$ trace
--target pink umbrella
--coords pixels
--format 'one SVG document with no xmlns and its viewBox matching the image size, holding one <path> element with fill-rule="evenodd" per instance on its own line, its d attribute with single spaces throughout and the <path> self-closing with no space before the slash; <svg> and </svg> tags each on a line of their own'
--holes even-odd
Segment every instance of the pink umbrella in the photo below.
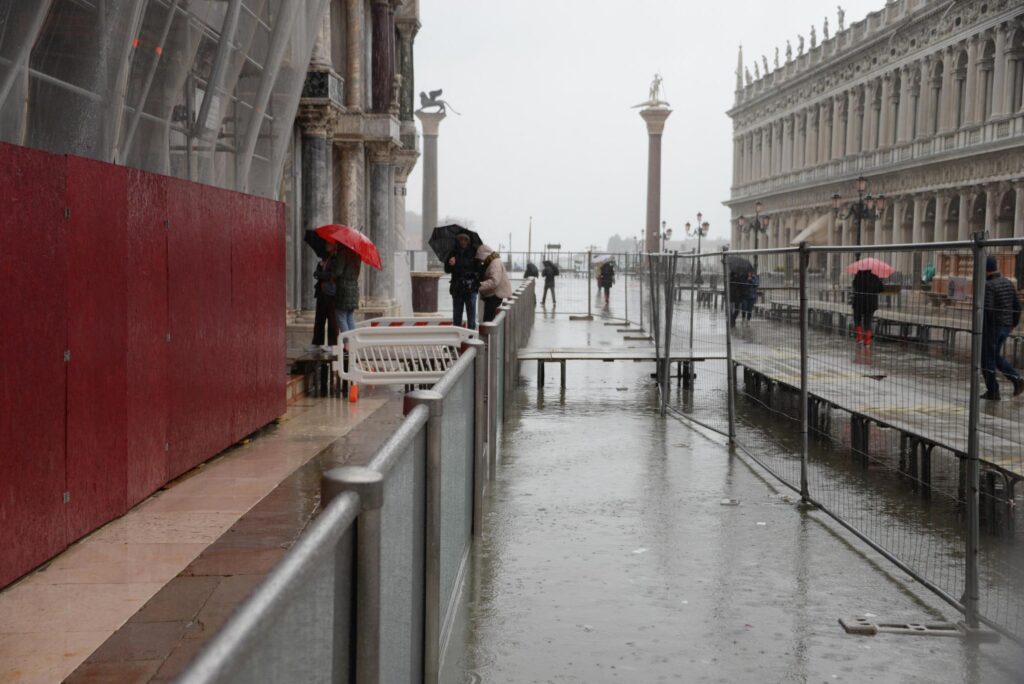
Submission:
<svg viewBox="0 0 1024 684">
<path fill-rule="evenodd" d="M 880 278 L 884 279 L 890 276 L 895 270 L 892 266 L 875 258 L 865 258 L 851 264 L 846 268 L 847 273 L 854 274 L 860 271 L 870 271 Z"/>
</svg>

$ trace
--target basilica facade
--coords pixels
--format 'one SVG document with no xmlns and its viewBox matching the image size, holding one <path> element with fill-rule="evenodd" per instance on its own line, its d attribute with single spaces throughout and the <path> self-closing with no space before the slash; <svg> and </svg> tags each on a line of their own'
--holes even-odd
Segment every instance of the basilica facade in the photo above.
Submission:
<svg viewBox="0 0 1024 684">
<path fill-rule="evenodd" d="M 965 240 L 982 229 L 995 237 L 1024 237 L 1024 0 L 890 0 L 884 8 L 847 27 L 840 15 L 836 34 L 829 36 L 825 26 L 820 44 L 813 34 L 807 51 L 801 39 L 795 56 L 790 47 L 772 70 L 766 57 L 756 63 L 753 77 L 741 58 L 736 77 L 735 103 L 729 113 L 734 125 L 734 159 L 730 206 L 733 248 L 784 247 L 799 241 L 832 245 L 857 244 L 855 221 L 843 219 L 850 202 L 857 200 L 856 180 L 864 177 L 868 193 L 887 197 L 878 218 L 861 224 L 860 245 Z M 767 232 L 751 230 L 755 214 L 768 215 Z"/>
</svg>

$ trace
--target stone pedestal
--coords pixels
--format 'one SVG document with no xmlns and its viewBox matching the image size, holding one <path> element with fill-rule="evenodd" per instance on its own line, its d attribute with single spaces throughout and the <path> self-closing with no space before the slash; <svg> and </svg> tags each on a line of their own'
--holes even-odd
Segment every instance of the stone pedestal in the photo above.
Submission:
<svg viewBox="0 0 1024 684">
<path fill-rule="evenodd" d="M 645 248 L 648 253 L 655 253 L 660 251 L 660 228 L 661 216 L 660 212 L 661 204 L 661 156 L 662 138 L 665 122 L 673 111 L 666 106 L 650 106 L 640 111 L 640 115 L 645 121 L 649 138 L 648 167 L 647 202 L 645 240 Z"/>
<path fill-rule="evenodd" d="M 440 122 L 445 119 L 445 114 L 420 111 L 415 114 L 421 123 L 423 139 L 423 164 L 422 215 L 423 245 L 428 254 L 428 270 L 441 270 L 441 264 L 439 260 L 429 247 L 428 241 L 438 221 L 438 138 Z"/>
</svg>

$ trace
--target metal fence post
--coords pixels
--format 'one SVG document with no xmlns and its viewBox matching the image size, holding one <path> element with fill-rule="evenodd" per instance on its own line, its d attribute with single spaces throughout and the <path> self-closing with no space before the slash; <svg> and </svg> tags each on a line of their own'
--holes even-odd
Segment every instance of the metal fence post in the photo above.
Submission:
<svg viewBox="0 0 1024 684">
<path fill-rule="evenodd" d="M 980 529 L 979 493 L 980 477 L 978 422 L 980 418 L 980 385 L 986 276 L 985 269 L 986 252 L 982 241 L 985 237 L 984 231 L 974 235 L 974 245 L 971 344 L 971 365 L 968 428 L 968 447 L 966 467 L 965 497 L 966 511 L 965 585 L 962 601 L 965 611 L 966 624 L 969 629 L 979 628 L 979 584 L 978 561 Z"/>
<path fill-rule="evenodd" d="M 486 426 L 487 444 L 488 478 L 493 481 L 496 476 L 497 448 L 497 414 L 496 383 L 497 376 L 496 369 L 498 361 L 497 354 L 496 336 L 499 331 L 493 322 L 480 324 L 479 331 L 481 338 L 487 343 L 486 356 L 487 360 L 486 373 L 486 394 L 485 399 L 487 428 Z"/>
<path fill-rule="evenodd" d="M 728 437 L 730 446 L 735 446 L 736 426 L 735 391 L 736 390 L 735 373 L 732 351 L 732 324 L 731 305 L 729 293 L 729 280 L 728 253 L 727 249 L 723 249 L 722 254 L 723 278 L 723 304 L 725 311 L 727 377 L 727 403 L 728 425 Z M 693 354 L 692 339 L 693 332 L 691 322 L 691 337 L 690 353 Z M 691 307 L 691 321 L 693 314 Z"/>
<path fill-rule="evenodd" d="M 690 290 L 691 294 L 690 301 L 689 324 L 689 349 L 692 355 L 693 348 L 694 328 L 695 296 L 696 298 L 697 279 L 696 270 L 699 257 L 695 256 L 691 258 L 691 285 Z M 690 254 L 695 254 L 692 249 Z"/>
<path fill-rule="evenodd" d="M 349 490 L 359 495 L 360 513 L 356 521 L 355 581 L 356 589 L 355 642 L 355 683 L 360 684 L 375 684 L 380 681 L 381 601 L 381 508 L 383 504 L 383 474 L 369 468 L 354 466 L 345 466 L 328 470 L 321 478 L 321 502 L 325 507 L 338 495 Z"/>
<path fill-rule="evenodd" d="M 662 390 L 661 403 L 661 415 L 666 416 L 670 389 L 671 347 L 672 326 L 674 302 L 672 294 L 676 264 L 678 257 L 678 253 L 674 252 L 666 266 L 664 286 L 665 292 L 664 341 L 664 359 L 661 365 Z"/>
<path fill-rule="evenodd" d="M 643 332 L 644 329 L 644 314 L 643 291 L 642 261 L 639 257 L 634 260 L 634 271 L 637 277 L 639 286 L 639 326 Z"/>
<path fill-rule="evenodd" d="M 587 315 L 592 317 L 592 308 L 593 298 L 592 289 L 593 269 L 591 265 L 592 263 L 592 256 L 589 249 L 586 254 L 586 260 L 585 267 L 587 270 L 587 288 L 588 294 Z"/>
<path fill-rule="evenodd" d="M 662 381 L 661 368 L 661 340 L 658 304 L 658 291 L 657 282 L 659 271 L 660 257 L 649 254 L 648 258 L 650 291 L 649 289 L 651 334 L 655 342 L 656 354 L 655 376 L 660 389 L 664 391 L 661 385 Z"/>
<path fill-rule="evenodd" d="M 629 280 L 628 269 L 624 267 L 622 273 L 624 300 L 624 314 L 623 318 L 628 328 L 629 322 L 629 309 L 628 304 L 629 300 L 628 295 L 628 284 Z M 625 260 L 628 266 L 628 256 L 627 254 Z"/>
<path fill-rule="evenodd" d="M 440 670 L 442 617 L 440 563 L 441 523 L 441 495 L 443 443 L 443 395 L 433 390 L 416 390 L 405 395 L 404 406 L 406 415 L 417 405 L 425 405 L 430 409 L 426 430 L 426 489 L 424 599 L 424 681 L 430 683 L 439 682 Z"/>
<path fill-rule="evenodd" d="M 809 330 L 807 284 L 806 280 L 809 263 L 809 255 L 806 242 L 801 242 L 799 246 L 799 295 L 800 311 L 799 315 L 800 329 L 800 380 L 801 402 L 800 408 L 801 440 L 800 490 L 802 502 L 807 503 L 809 499 L 808 478 L 809 436 L 809 399 L 808 376 L 808 352 Z"/>
<path fill-rule="evenodd" d="M 473 533 L 478 536 L 482 534 L 483 524 L 483 506 L 487 477 L 487 458 L 486 445 L 487 423 L 486 398 L 487 382 L 487 347 L 484 340 L 468 340 L 466 345 L 476 351 L 474 362 L 474 443 L 473 500 Z"/>
</svg>

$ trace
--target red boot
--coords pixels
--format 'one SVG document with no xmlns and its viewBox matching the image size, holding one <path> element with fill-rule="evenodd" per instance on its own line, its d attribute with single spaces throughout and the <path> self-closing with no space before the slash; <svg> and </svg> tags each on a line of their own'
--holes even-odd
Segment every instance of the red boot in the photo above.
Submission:
<svg viewBox="0 0 1024 684">
<path fill-rule="evenodd" d="M 871 347 L 873 333 L 870 329 L 864 332 L 864 343 L 866 347 Z"/>
<path fill-rule="evenodd" d="M 862 326 L 857 325 L 855 329 L 856 335 L 856 342 L 860 343 L 864 342 L 864 332 Z"/>
</svg>

